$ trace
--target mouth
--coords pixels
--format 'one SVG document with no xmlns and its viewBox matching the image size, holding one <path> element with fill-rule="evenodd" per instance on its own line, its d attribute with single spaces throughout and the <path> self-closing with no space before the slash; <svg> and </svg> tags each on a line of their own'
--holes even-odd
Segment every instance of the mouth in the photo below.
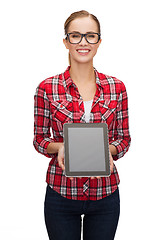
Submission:
<svg viewBox="0 0 160 240">
<path fill-rule="evenodd" d="M 77 49 L 77 52 L 81 55 L 86 55 L 91 51 L 88 49 Z"/>
</svg>

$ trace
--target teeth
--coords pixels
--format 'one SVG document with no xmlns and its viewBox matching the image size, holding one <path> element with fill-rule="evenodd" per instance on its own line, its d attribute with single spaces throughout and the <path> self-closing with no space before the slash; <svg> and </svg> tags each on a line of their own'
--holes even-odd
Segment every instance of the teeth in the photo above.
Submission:
<svg viewBox="0 0 160 240">
<path fill-rule="evenodd" d="M 89 52 L 89 50 L 78 50 L 78 52 L 84 53 Z"/>
</svg>

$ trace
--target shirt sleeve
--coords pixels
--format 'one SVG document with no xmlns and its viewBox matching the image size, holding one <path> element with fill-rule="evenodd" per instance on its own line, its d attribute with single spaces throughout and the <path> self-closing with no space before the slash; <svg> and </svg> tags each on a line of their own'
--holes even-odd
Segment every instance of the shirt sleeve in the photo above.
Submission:
<svg viewBox="0 0 160 240">
<path fill-rule="evenodd" d="M 115 146 L 117 150 L 117 155 L 115 155 L 114 154 L 113 159 L 116 160 L 124 156 L 124 154 L 128 151 L 131 141 L 131 139 L 129 131 L 129 126 L 128 107 L 128 99 L 126 89 L 124 84 L 122 82 L 122 87 L 118 102 L 117 108 L 116 119 L 115 130 L 114 135 L 114 139 L 109 143 Z"/>
<path fill-rule="evenodd" d="M 34 137 L 33 144 L 36 150 L 47 157 L 51 158 L 55 156 L 55 154 L 48 154 L 47 151 L 47 147 L 50 142 L 54 142 L 54 140 L 55 139 L 51 138 L 50 127 L 50 109 L 49 100 L 46 93 L 44 81 L 37 87 L 36 92 L 34 98 Z"/>
</svg>

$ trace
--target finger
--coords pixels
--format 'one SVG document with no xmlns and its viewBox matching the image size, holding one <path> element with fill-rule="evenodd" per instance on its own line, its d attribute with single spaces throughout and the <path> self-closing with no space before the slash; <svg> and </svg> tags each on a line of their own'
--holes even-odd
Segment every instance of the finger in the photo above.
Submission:
<svg viewBox="0 0 160 240">
<path fill-rule="evenodd" d="M 95 179 L 95 177 L 91 177 L 91 179 Z"/>
<path fill-rule="evenodd" d="M 59 163 L 59 167 L 62 168 L 63 172 L 65 169 L 65 167 L 62 161 L 57 162 Z"/>
<path fill-rule="evenodd" d="M 112 174 L 114 166 L 113 162 L 112 161 L 110 164 L 110 170 Z"/>
<path fill-rule="evenodd" d="M 95 177 L 98 179 L 101 179 L 101 177 L 99 176 Z"/>
<path fill-rule="evenodd" d="M 64 172 L 65 168 L 64 165 L 59 165 L 59 166 Z"/>
<path fill-rule="evenodd" d="M 114 169 L 112 165 L 111 169 L 111 173 L 113 173 L 113 169 Z"/>
<path fill-rule="evenodd" d="M 95 177 L 91 177 L 91 179 L 97 179 L 95 178 L 100 179 L 102 178 L 99 176 Z"/>
<path fill-rule="evenodd" d="M 64 162 L 64 155 L 63 148 L 60 148 L 58 152 L 58 157 L 57 158 L 60 169 L 61 167 L 63 171 L 65 169 Z"/>
<path fill-rule="evenodd" d="M 110 152 L 110 169 L 111 173 L 113 173 L 114 165 L 113 160 L 113 158 Z"/>
<path fill-rule="evenodd" d="M 63 171 L 65 170 L 65 166 L 62 164 L 61 163 L 61 167 Z"/>
</svg>

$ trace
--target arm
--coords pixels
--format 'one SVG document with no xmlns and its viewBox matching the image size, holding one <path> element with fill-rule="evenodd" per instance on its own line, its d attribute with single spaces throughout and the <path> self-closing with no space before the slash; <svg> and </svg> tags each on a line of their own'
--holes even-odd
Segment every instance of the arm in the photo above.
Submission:
<svg viewBox="0 0 160 240">
<path fill-rule="evenodd" d="M 109 143 L 117 149 L 115 150 L 112 149 L 114 148 L 110 146 L 110 150 L 113 156 L 113 159 L 116 160 L 124 156 L 124 155 L 128 150 L 130 145 L 131 139 L 129 131 L 128 112 L 128 101 L 126 89 L 124 84 L 122 83 L 121 82 L 122 89 L 121 87 L 121 92 L 119 98 L 117 107 L 117 111 L 116 122 L 114 132 L 114 140 L 113 140 Z"/>
<path fill-rule="evenodd" d="M 54 142 L 54 140 L 55 139 L 51 138 L 50 129 L 50 112 L 49 101 L 47 95 L 45 91 L 45 85 L 44 80 L 38 87 L 36 90 L 36 92 L 34 98 L 34 137 L 33 144 L 36 150 L 47 157 L 54 157 L 54 152 L 47 152 L 47 148 L 49 144 Z"/>
</svg>

